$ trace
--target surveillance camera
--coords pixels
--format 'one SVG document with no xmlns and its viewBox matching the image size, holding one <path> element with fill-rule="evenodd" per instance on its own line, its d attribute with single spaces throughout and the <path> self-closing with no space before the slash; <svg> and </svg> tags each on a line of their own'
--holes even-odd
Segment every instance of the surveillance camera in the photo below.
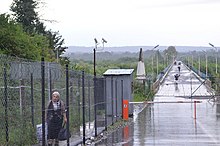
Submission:
<svg viewBox="0 0 220 146">
<path fill-rule="evenodd" d="M 95 43 L 98 44 L 98 42 L 96 38 L 94 38 Z"/>
<path fill-rule="evenodd" d="M 103 43 L 107 43 L 107 42 L 103 37 L 102 39 Z"/>
</svg>

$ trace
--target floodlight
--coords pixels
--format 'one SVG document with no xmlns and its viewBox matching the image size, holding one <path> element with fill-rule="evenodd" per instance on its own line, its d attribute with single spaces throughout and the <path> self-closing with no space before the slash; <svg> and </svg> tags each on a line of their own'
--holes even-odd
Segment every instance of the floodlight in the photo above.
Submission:
<svg viewBox="0 0 220 146">
<path fill-rule="evenodd" d="M 98 42 L 96 38 L 94 38 L 95 44 L 98 44 Z"/>
<path fill-rule="evenodd" d="M 215 48 L 215 46 L 213 44 L 209 43 L 209 45 Z"/>
<path fill-rule="evenodd" d="M 102 37 L 102 42 L 105 43 L 107 43 L 107 41 L 103 38 Z"/>
</svg>

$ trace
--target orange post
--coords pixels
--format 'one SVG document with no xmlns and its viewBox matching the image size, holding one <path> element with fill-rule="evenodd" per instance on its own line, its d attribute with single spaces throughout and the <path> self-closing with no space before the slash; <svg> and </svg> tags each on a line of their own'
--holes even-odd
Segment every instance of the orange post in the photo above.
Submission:
<svg viewBox="0 0 220 146">
<path fill-rule="evenodd" d="M 129 104 L 128 100 L 123 100 L 123 118 L 124 120 L 128 120 L 129 110 Z"/>
</svg>

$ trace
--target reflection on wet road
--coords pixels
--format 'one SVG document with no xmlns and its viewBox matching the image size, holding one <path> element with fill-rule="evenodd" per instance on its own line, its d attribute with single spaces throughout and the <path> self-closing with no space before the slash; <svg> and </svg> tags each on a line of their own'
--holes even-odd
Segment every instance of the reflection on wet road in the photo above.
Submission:
<svg viewBox="0 0 220 146">
<path fill-rule="evenodd" d="M 160 103 L 150 105 L 146 108 L 142 112 L 139 116 L 134 124 L 134 133 L 133 137 L 134 141 L 132 145 L 159 145 L 157 146 L 164 145 L 173 145 L 177 146 L 182 145 L 199 145 L 197 146 L 206 145 L 220 145 L 220 122 L 215 113 L 215 106 L 208 102 L 204 100 L 203 102 L 196 105 L 196 119 L 193 117 L 195 116 L 194 111 L 194 103 L 164 103 L 160 104 Z"/>
<path fill-rule="evenodd" d="M 196 120 L 195 118 L 194 107 L 194 103 L 157 103 L 149 105 L 143 110 L 135 120 L 133 124 L 128 127 L 118 130 L 111 135 L 106 139 L 97 145 L 126 145 L 128 146 L 133 145 L 138 146 L 151 145 L 162 146 L 160 145 L 173 146 L 207 146 L 220 145 L 220 119 L 217 118 L 215 112 L 215 106 L 211 103 L 207 102 L 207 100 L 203 100 L 202 103 L 196 103 Z"/>
<path fill-rule="evenodd" d="M 192 79 L 187 78 L 187 74 L 190 72 L 182 66 L 180 80 L 182 76 L 183 81 L 182 84 L 179 80 L 178 87 L 178 91 L 176 86 L 169 86 L 171 82 L 172 73 L 175 73 L 175 68 L 172 68 L 170 73 L 154 98 L 155 103 L 147 104 L 145 108 L 134 118 L 134 122 L 129 126 L 118 130 L 97 145 L 104 145 L 145 146 L 215 146 L 220 145 L 220 119 L 216 115 L 216 104 L 209 99 L 199 98 L 199 96 L 206 96 L 209 94 L 205 86 L 203 86 L 195 92 L 197 99 L 190 99 L 190 94 L 201 84 L 196 77 L 189 77 Z M 201 103 L 194 103 L 194 101 L 201 101 Z"/>
</svg>

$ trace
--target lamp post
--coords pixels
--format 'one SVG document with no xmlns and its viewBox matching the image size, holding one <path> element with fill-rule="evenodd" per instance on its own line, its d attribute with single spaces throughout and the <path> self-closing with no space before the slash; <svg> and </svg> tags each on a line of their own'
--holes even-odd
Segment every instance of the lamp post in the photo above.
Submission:
<svg viewBox="0 0 220 146">
<path fill-rule="evenodd" d="M 159 49 L 157 49 L 157 76 L 158 74 L 158 59 Z"/>
<path fill-rule="evenodd" d="M 188 64 L 187 62 L 188 66 L 190 66 L 189 61 L 189 56 L 187 56 L 187 60 Z"/>
<path fill-rule="evenodd" d="M 98 44 L 99 44 L 96 38 L 94 38 L 95 44 L 95 48 L 93 49 L 94 55 L 94 76 L 96 76 L 96 52 Z"/>
<path fill-rule="evenodd" d="M 152 74 L 153 72 L 153 64 L 154 60 L 153 59 L 153 55 L 152 58 Z M 157 45 L 153 47 L 152 50 L 156 49 L 156 48 L 160 46 L 158 45 Z M 158 69 L 158 54 L 157 56 L 157 71 Z M 157 73 L 158 75 L 158 70 Z"/>
<path fill-rule="evenodd" d="M 207 60 L 207 52 L 203 50 L 204 54 L 205 52 L 206 64 L 206 79 L 207 77 L 208 72 L 207 63 L 208 63 Z"/>
<path fill-rule="evenodd" d="M 154 66 L 153 68 L 154 63 L 154 59 L 153 58 L 154 58 L 152 54 L 152 73 L 153 75 L 154 70 Z"/>
<path fill-rule="evenodd" d="M 213 47 L 214 49 L 215 47 L 216 53 L 216 75 L 218 72 L 217 66 L 218 67 L 217 65 L 218 63 L 217 57 L 218 53 L 217 55 L 218 51 L 218 50 L 213 44 L 209 43 L 209 45 Z"/>
<path fill-rule="evenodd" d="M 166 66 L 168 66 L 168 53 L 165 53 Z"/>
<path fill-rule="evenodd" d="M 206 79 L 208 75 L 208 71 L 207 62 L 208 64 L 207 54 L 206 55 Z"/>
<path fill-rule="evenodd" d="M 94 104 L 95 102 L 94 111 L 94 124 L 95 132 L 95 136 L 97 136 L 97 118 L 96 113 L 97 115 L 96 101 L 97 101 L 96 98 L 96 52 L 98 44 L 99 44 L 96 38 L 94 38 L 95 44 L 95 48 L 93 49 L 94 55 Z"/>
</svg>

